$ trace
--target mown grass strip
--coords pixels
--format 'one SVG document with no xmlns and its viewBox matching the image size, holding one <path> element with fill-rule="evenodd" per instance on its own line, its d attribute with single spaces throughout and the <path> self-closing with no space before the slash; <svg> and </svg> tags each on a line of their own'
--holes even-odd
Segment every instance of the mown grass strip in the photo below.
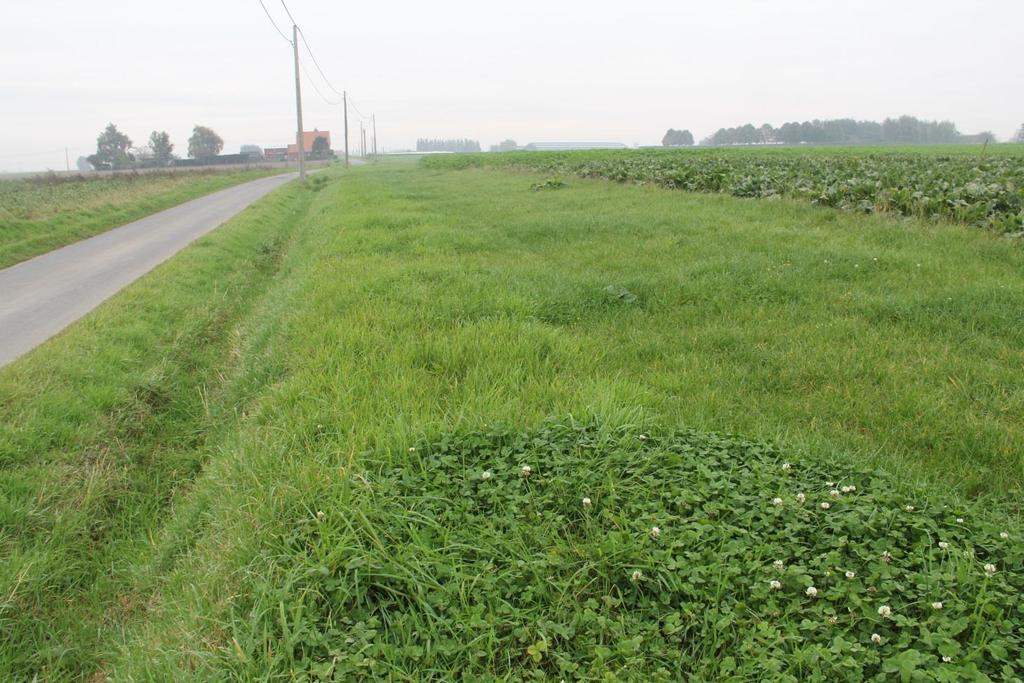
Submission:
<svg viewBox="0 0 1024 683">
<path fill-rule="evenodd" d="M 0 181 L 0 269 L 27 259 L 207 194 L 251 180 L 275 174 L 277 170 L 253 169 L 241 171 L 154 173 L 126 173 L 107 176 L 62 178 L 56 176 Z"/>
</svg>

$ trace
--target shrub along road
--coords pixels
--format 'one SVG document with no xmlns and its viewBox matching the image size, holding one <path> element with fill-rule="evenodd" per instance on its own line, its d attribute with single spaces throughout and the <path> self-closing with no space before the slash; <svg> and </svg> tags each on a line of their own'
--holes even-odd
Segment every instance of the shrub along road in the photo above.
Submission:
<svg viewBox="0 0 1024 683">
<path fill-rule="evenodd" d="M 187 202 L 88 239 L 83 240 L 0 271 L 0 289 L 4 294 L 0 304 L 0 367 L 41 343 L 87 313 L 104 300 L 180 250 L 195 239 L 215 228 L 259 198 L 296 177 L 294 172 L 256 180 Z"/>
</svg>

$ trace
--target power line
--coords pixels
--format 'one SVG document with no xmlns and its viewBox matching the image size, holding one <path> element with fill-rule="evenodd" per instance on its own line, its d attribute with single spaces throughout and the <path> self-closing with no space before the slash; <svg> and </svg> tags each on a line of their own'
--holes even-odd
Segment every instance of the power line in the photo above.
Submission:
<svg viewBox="0 0 1024 683">
<path fill-rule="evenodd" d="M 329 88 L 337 95 L 341 96 L 343 93 L 334 87 L 324 73 L 314 55 L 302 30 L 300 28 L 299 33 L 307 52 L 310 56 L 320 75 Z"/>
<path fill-rule="evenodd" d="M 292 16 L 287 6 L 284 1 L 285 0 L 281 0 L 281 3 L 285 10 L 287 15 L 293 24 L 293 25 L 297 25 L 297 23 Z"/>
<path fill-rule="evenodd" d="M 309 83 L 313 88 L 314 90 L 328 105 L 335 106 L 342 104 L 342 101 L 332 101 L 324 95 L 316 85 L 315 81 L 306 67 L 304 63 L 300 59 L 300 65 L 304 74 L 306 75 Z"/>
<path fill-rule="evenodd" d="M 278 26 L 269 12 L 263 1 L 264 0 L 259 0 L 259 3 L 274 28 L 283 39 L 290 44 L 292 41 L 288 39 L 284 32 Z"/>
<path fill-rule="evenodd" d="M 349 104 L 355 111 L 359 116 L 364 121 L 369 119 L 369 117 L 365 116 L 358 108 L 353 101 L 350 94 L 347 99 Z"/>
</svg>

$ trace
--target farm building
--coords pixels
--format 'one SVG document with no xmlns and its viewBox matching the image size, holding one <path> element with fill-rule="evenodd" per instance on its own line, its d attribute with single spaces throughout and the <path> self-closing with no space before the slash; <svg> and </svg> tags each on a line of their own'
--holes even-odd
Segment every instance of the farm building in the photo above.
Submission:
<svg viewBox="0 0 1024 683">
<path fill-rule="evenodd" d="M 264 157 L 266 161 L 285 161 L 287 157 L 288 151 L 287 147 L 274 148 L 268 147 L 263 150 Z"/>
<path fill-rule="evenodd" d="M 314 131 L 303 131 L 303 145 L 304 151 L 307 157 L 313 154 L 317 139 L 322 138 L 326 140 L 326 151 L 329 152 L 331 148 L 331 140 L 329 131 L 320 131 L 314 128 Z M 288 144 L 286 158 L 290 161 L 295 161 L 298 159 L 297 148 L 297 144 Z"/>
</svg>

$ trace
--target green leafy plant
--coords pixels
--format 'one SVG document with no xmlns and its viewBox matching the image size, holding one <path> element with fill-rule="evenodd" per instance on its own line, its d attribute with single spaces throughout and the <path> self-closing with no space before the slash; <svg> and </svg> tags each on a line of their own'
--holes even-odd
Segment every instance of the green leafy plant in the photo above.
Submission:
<svg viewBox="0 0 1024 683">
<path fill-rule="evenodd" d="M 293 509 L 294 532 L 272 553 L 280 570 L 257 590 L 267 604 L 289 605 L 289 613 L 270 613 L 246 627 L 249 652 L 287 652 L 289 670 L 321 671 L 314 680 L 366 680 L 383 677 L 449 680 L 459 677 L 517 680 L 676 680 L 685 673 L 706 680 L 862 680 L 898 674 L 905 680 L 1014 679 L 1024 672 L 1024 635 L 1019 617 L 1024 589 L 1018 536 L 987 521 L 983 509 L 950 506 L 927 491 L 907 489 L 876 473 L 785 462 L 781 453 L 765 444 L 683 430 L 647 434 L 630 427 L 554 422 L 521 433 L 496 426 L 483 431 L 445 434 L 410 448 L 408 454 L 365 453 L 360 461 L 367 469 L 328 489 L 305 509 Z M 250 603 L 241 603 L 239 619 L 260 613 Z"/>
</svg>

